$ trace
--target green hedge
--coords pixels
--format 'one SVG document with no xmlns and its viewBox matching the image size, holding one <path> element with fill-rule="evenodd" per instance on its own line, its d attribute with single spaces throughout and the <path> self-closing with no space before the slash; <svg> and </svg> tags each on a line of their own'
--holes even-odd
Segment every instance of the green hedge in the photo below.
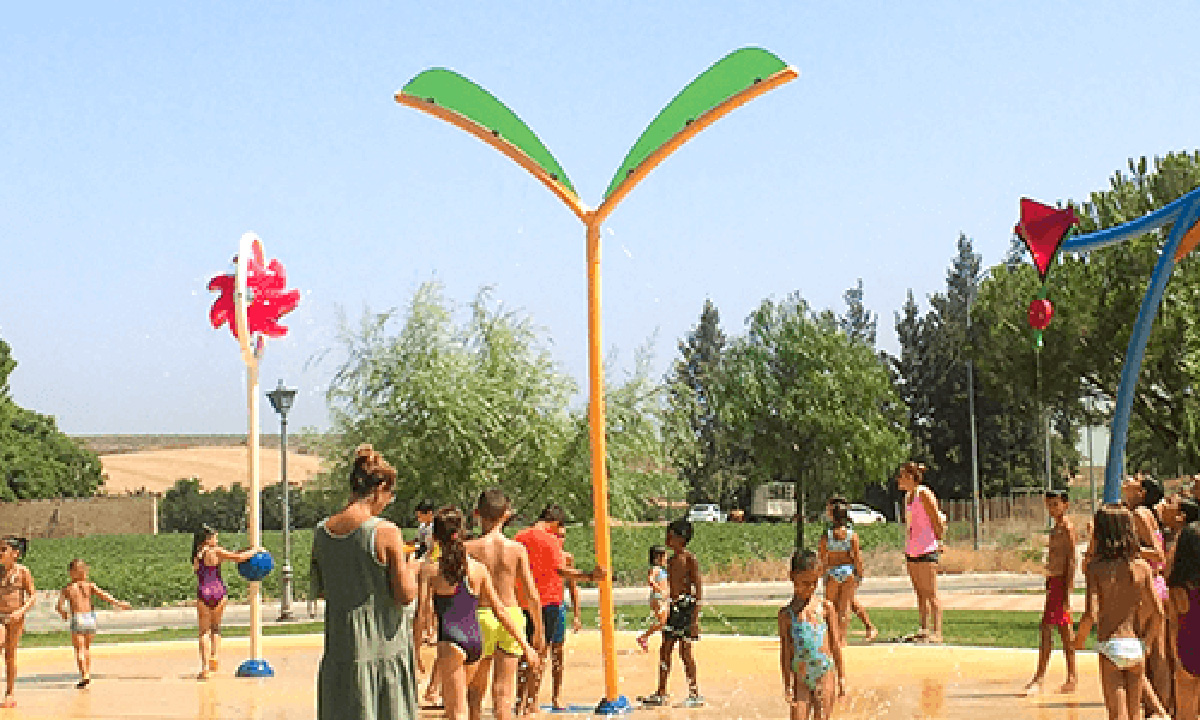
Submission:
<svg viewBox="0 0 1200 720">
<path fill-rule="evenodd" d="M 29 555 L 23 562 L 31 569 L 39 589 L 61 589 L 68 581 L 67 565 L 72 558 L 80 557 L 91 565 L 91 579 L 118 598 L 142 607 L 190 602 L 195 596 L 196 584 L 189 557 L 192 539 L 190 534 L 161 534 L 156 536 L 134 535 L 32 540 Z M 703 572 L 748 559 L 784 559 L 791 554 L 795 529 L 788 524 L 696 523 L 691 548 L 699 558 Z M 612 528 L 614 578 L 617 585 L 639 585 L 644 582 L 649 546 L 665 542 L 665 525 Z M 307 595 L 312 529 L 292 531 L 293 598 L 301 602 Z M 594 552 L 592 527 L 577 526 L 568 528 L 565 546 L 583 569 L 592 567 Z M 899 547 L 903 539 L 903 526 L 891 524 L 857 527 L 865 551 L 877 546 Z M 225 565 L 223 573 L 233 599 L 245 598 L 247 585 L 231 565 Z M 277 565 L 282 564 L 283 546 L 282 532 L 263 532 L 263 545 L 274 555 Z M 266 597 L 279 597 L 280 573 L 276 570 L 262 584 Z M 220 543 L 233 550 L 245 546 L 245 534 L 221 533 Z M 810 545 L 815 545 L 819 526 L 810 526 L 805 534 Z M 415 532 L 409 528 L 404 534 L 410 539 Z"/>
</svg>

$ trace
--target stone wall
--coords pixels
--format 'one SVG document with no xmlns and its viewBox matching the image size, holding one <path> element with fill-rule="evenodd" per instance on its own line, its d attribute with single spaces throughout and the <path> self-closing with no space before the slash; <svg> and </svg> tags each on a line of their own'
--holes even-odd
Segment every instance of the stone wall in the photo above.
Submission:
<svg viewBox="0 0 1200 720">
<path fill-rule="evenodd" d="M 0 503 L 0 535 L 13 534 L 33 538 L 79 537 L 91 535 L 142 534 L 157 534 L 157 495 L 101 496 L 90 498 L 67 498 L 17 501 Z"/>
</svg>

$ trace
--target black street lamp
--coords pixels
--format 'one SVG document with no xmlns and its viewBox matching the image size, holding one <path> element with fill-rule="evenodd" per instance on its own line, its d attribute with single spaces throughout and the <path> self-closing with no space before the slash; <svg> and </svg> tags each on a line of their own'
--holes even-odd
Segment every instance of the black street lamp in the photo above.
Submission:
<svg viewBox="0 0 1200 720">
<path fill-rule="evenodd" d="M 281 572 L 281 600 L 279 620 L 284 621 L 294 619 L 291 609 L 292 591 L 292 569 L 290 565 L 290 507 L 289 486 L 287 478 L 287 415 L 292 407 L 297 390 L 286 387 L 280 378 L 276 388 L 266 394 L 274 410 L 281 416 L 281 483 L 283 491 L 283 515 L 284 557 Z"/>
</svg>

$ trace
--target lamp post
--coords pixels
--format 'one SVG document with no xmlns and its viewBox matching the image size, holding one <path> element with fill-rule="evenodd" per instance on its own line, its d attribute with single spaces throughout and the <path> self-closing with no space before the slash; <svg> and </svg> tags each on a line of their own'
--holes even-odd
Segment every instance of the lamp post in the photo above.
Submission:
<svg viewBox="0 0 1200 720">
<path fill-rule="evenodd" d="M 966 325 L 967 340 L 971 346 L 966 365 L 968 390 L 968 406 L 971 452 L 972 504 L 972 527 L 973 549 L 980 550 L 981 501 L 978 462 L 978 444 L 976 427 L 973 358 L 974 348 L 972 330 L 972 312 L 978 289 L 984 278 L 990 274 L 992 268 L 986 268 L 973 282 L 968 294 L 967 302 Z"/>
<path fill-rule="evenodd" d="M 274 410 L 280 415 L 281 427 L 281 483 L 283 491 L 283 520 L 284 552 L 283 565 L 281 571 L 281 600 L 279 620 L 286 621 L 294 619 L 291 609 L 292 591 L 292 569 L 290 565 L 290 505 L 289 486 L 287 476 L 287 415 L 292 407 L 297 389 L 285 387 L 281 378 L 276 388 L 266 394 Z"/>
</svg>

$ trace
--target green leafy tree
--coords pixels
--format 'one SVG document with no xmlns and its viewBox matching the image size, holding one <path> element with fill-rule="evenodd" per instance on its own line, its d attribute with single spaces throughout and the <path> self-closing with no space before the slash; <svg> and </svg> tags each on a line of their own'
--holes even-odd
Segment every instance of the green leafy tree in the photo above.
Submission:
<svg viewBox="0 0 1200 720">
<path fill-rule="evenodd" d="M 607 443 L 607 463 L 609 478 L 610 512 L 617 517 L 633 520 L 656 519 L 662 511 L 650 502 L 652 497 L 671 501 L 685 498 L 688 491 L 687 484 L 671 463 L 663 436 L 666 387 L 651 376 L 653 338 L 635 352 L 634 368 L 619 382 L 609 379 L 606 395 Z M 589 513 L 591 505 L 590 472 L 585 483 Z M 586 429 L 586 418 L 581 415 L 579 424 Z M 616 367 L 615 358 L 611 358 L 608 367 Z M 568 497 L 568 501 L 575 504 L 575 498 Z"/>
<path fill-rule="evenodd" d="M 727 339 L 720 327 L 719 312 L 711 300 L 706 300 L 698 323 L 678 345 L 679 356 L 667 378 L 669 418 L 667 429 L 667 440 L 672 462 L 688 486 L 688 501 L 693 502 L 717 502 L 727 507 L 744 504 L 744 498 L 738 498 L 741 487 L 717 405 L 719 401 L 715 391 Z"/>
<path fill-rule="evenodd" d="M 391 513 L 397 519 L 407 518 L 421 497 L 470 508 L 482 488 L 499 483 L 520 507 L 526 494 L 536 490 L 558 496 L 582 483 L 562 466 L 564 448 L 576 441 L 577 431 L 567 406 L 576 384 L 554 364 L 530 318 L 496 305 L 485 288 L 469 303 L 467 322 L 456 324 L 453 305 L 444 298 L 440 283 L 426 283 L 416 291 L 398 332 L 390 332 L 397 313 L 365 314 L 356 330 L 343 329 L 342 338 L 348 358 L 338 370 L 327 393 L 333 423 L 326 450 L 334 461 L 333 478 L 346 478 L 354 446 L 371 442 L 398 470 L 397 501 Z"/>
<path fill-rule="evenodd" d="M 1049 297 L 1056 307 L 1053 322 L 1044 334 L 1044 346 L 1040 353 L 1029 352 L 1026 308 L 1040 286 L 1034 270 L 1026 264 L 993 276 L 981 290 L 976 321 L 989 329 L 979 340 L 978 355 L 988 386 L 999 389 L 1037 387 L 1059 433 L 1066 434 L 1084 420 L 1090 406 L 1104 408 L 1116 394 L 1132 328 L 1165 234 L 1151 233 L 1134 240 L 1094 250 L 1085 257 L 1063 255 L 1049 274 Z M 1200 274 L 1194 258 L 1185 258 L 1177 267 L 1166 290 L 1159 315 L 1151 333 L 1134 398 L 1127 449 L 1128 467 L 1166 475 L 1200 468 L 1200 417 L 1194 398 L 1200 382 Z M 1193 152 L 1128 162 L 1128 171 L 1114 173 L 1108 190 L 1093 193 L 1078 209 L 1085 233 L 1113 227 L 1150 213 L 1200 186 L 1200 152 Z M 1068 457 L 1072 448 L 1056 449 L 1056 457 Z M 1035 386 L 1028 381 L 1032 376 L 1040 380 Z"/>
<path fill-rule="evenodd" d="M 220 532 L 240 533 L 247 529 L 247 493 L 244 487 L 236 483 L 228 488 L 216 488 L 208 492 L 201 490 L 199 478 L 182 478 L 165 492 L 159 506 L 159 532 L 180 533 L 193 533 L 206 525 Z"/>
<path fill-rule="evenodd" d="M 902 404 L 893 388 L 886 369 L 868 345 L 850 339 L 828 314 L 815 315 L 797 293 L 780 302 L 767 299 L 747 318 L 747 334 L 735 340 L 728 351 L 721 385 L 723 420 L 738 433 L 750 459 L 747 468 L 760 481 L 785 479 L 795 481 L 802 511 L 806 495 L 836 490 L 854 494 L 866 484 L 883 478 L 907 455 L 908 441 Z M 803 547 L 804 512 L 799 512 L 796 547 Z"/>
<path fill-rule="evenodd" d="M 1013 324 L 996 323 L 985 310 L 997 285 L 1024 271 L 1004 264 L 991 269 L 991 277 L 982 283 L 980 261 L 969 238 L 960 234 L 956 254 L 948 271 L 946 292 L 930 296 L 930 310 L 922 316 L 911 292 L 896 325 L 901 355 L 889 358 L 899 391 L 908 405 L 915 458 L 929 465 L 928 482 L 941 497 L 966 498 L 972 495 L 970 413 L 967 362 L 974 359 L 976 383 L 974 401 L 981 490 L 984 496 L 1008 492 L 1013 488 L 1044 483 L 1045 418 L 1053 409 L 1052 396 L 1047 394 L 1036 369 L 1040 359 L 1027 332 L 1023 334 Z M 998 383 L 989 366 L 989 357 L 980 348 L 1000 341 L 1021 365 L 1020 373 L 1009 377 L 1010 384 Z M 1066 463 L 1075 462 L 1069 428 L 1053 438 L 1052 454 Z M 968 331 L 968 307 L 974 320 Z"/>
<path fill-rule="evenodd" d="M 11 398 L 8 379 L 17 364 L 7 343 L 0 339 L 0 501 L 41 498 L 93 496 L 103 482 L 101 464 L 95 453 L 80 446 L 57 428 L 55 419 L 18 406 Z"/>
</svg>

